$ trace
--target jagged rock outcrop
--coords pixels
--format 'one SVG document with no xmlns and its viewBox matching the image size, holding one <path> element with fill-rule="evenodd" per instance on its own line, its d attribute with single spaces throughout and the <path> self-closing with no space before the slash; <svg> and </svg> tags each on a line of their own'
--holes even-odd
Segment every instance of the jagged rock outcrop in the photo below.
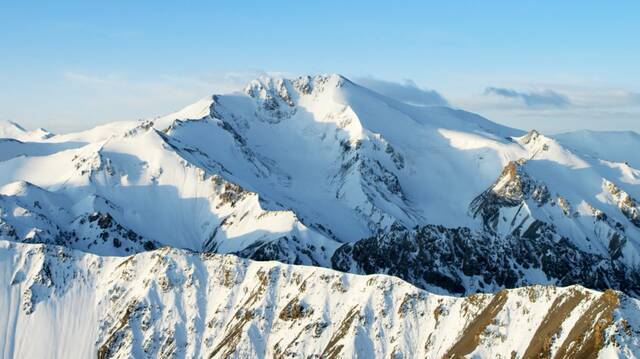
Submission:
<svg viewBox="0 0 640 359">
<path fill-rule="evenodd" d="M 608 257 L 582 251 L 565 238 L 559 237 L 552 228 L 541 222 L 537 222 L 520 236 L 502 237 L 486 233 L 476 233 L 468 228 L 451 228 L 429 225 L 410 230 L 398 225 L 394 226 L 389 232 L 344 245 L 337 249 L 332 259 L 333 268 L 343 271 L 365 274 L 383 273 L 396 276 L 427 290 L 440 290 L 461 295 L 477 292 L 491 292 L 504 288 L 513 288 L 538 283 L 564 286 L 578 284 L 602 290 L 614 288 L 636 296 L 640 294 L 640 270 Z"/>
<path fill-rule="evenodd" d="M 472 201 L 469 208 L 472 216 L 481 218 L 485 229 L 491 233 L 497 233 L 500 216 L 500 209 L 504 207 L 516 207 L 521 205 L 528 200 L 532 200 L 536 205 L 541 206 L 546 204 L 550 201 L 551 196 L 547 187 L 544 183 L 540 183 L 531 178 L 522 168 L 524 160 L 512 161 L 507 164 L 502 171 L 497 181 L 488 189 Z"/>
<path fill-rule="evenodd" d="M 620 188 L 610 181 L 603 179 L 603 189 L 610 195 L 614 202 L 620 210 L 629 220 L 635 226 L 640 228 L 640 207 L 637 201 L 626 192 Z"/>
</svg>

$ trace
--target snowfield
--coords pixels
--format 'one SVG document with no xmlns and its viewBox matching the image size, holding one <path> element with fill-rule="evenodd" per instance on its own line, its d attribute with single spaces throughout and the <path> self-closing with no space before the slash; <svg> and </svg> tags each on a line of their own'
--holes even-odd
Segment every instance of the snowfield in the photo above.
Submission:
<svg viewBox="0 0 640 359">
<path fill-rule="evenodd" d="M 242 92 L 210 96 L 171 114 L 146 120 L 117 122 L 76 133 L 54 135 L 43 129 L 28 131 L 13 122 L 0 123 L 0 231 L 4 325 L 0 343 L 5 357 L 113 357 L 222 356 L 253 357 L 319 354 L 328 357 L 374 356 L 385 357 L 475 355 L 482 357 L 528 357 L 536 353 L 570 357 L 598 349 L 601 356 L 637 356 L 640 273 L 640 135 L 633 132 L 575 132 L 552 136 L 505 127 L 472 113 L 453 108 L 414 106 L 385 97 L 336 74 L 292 79 L 265 77 L 250 82 Z M 333 268 L 349 274 L 306 266 Z"/>
</svg>

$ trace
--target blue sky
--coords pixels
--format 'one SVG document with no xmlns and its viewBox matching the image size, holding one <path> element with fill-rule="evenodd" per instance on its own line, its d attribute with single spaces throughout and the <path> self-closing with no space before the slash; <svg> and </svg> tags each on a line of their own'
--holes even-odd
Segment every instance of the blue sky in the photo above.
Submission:
<svg viewBox="0 0 640 359">
<path fill-rule="evenodd" d="M 0 7 L 0 119 L 14 120 L 28 127 L 45 127 L 55 131 L 74 130 L 109 121 L 142 118 L 166 113 L 214 92 L 227 92 L 242 86 L 244 82 L 262 73 L 291 74 L 337 73 L 375 85 L 390 95 L 436 91 L 449 105 L 467 109 L 512 126 L 558 132 L 576 128 L 640 130 L 640 1 L 504 1 L 408 2 L 342 1 L 220 2 L 116 1 L 100 2 L 46 1 L 4 1 Z"/>
</svg>

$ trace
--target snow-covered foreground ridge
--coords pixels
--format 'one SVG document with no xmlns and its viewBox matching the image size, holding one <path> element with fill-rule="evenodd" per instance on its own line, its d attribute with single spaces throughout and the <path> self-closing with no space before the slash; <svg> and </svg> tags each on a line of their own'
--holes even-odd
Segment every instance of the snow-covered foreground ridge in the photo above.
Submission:
<svg viewBox="0 0 640 359">
<path fill-rule="evenodd" d="M 94 357 L 307 357 L 311 355 L 330 358 L 349 357 L 461 357 L 466 355 L 488 357 L 640 357 L 640 301 L 610 290 L 603 293 L 576 286 L 568 287 L 534 286 L 460 298 L 430 294 L 394 277 L 381 275 L 363 276 L 304 266 L 245 260 L 232 255 L 200 254 L 166 247 L 126 257 L 97 256 L 53 245 L 21 244 L 0 240 L 0 351 L 3 357 L 47 358 Z"/>
<path fill-rule="evenodd" d="M 404 104 L 371 91 L 337 75 L 291 79 L 263 78 L 250 82 L 242 92 L 208 97 L 172 114 L 148 120 L 113 123 L 75 134 L 53 135 L 43 130 L 29 132 L 11 122 L 0 128 L 0 239 L 18 242 L 56 244 L 100 255 L 128 255 L 167 246 L 203 253 L 233 253 L 242 257 L 335 268 L 345 272 L 393 274 L 429 291 L 462 295 L 537 284 L 564 285 L 579 284 L 595 289 L 614 288 L 638 297 L 640 290 L 640 136 L 632 132 L 610 133 L 577 132 L 551 137 L 501 126 L 477 115 L 448 107 L 418 107 Z"/>
</svg>

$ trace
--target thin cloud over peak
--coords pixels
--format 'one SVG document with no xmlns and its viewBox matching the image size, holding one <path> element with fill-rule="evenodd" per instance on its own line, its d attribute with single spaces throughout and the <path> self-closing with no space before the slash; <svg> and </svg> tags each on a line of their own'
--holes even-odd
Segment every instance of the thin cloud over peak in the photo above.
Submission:
<svg viewBox="0 0 640 359">
<path fill-rule="evenodd" d="M 449 106 L 448 101 L 438 92 L 434 90 L 421 88 L 413 81 L 408 79 L 403 80 L 401 83 L 377 79 L 369 77 L 355 79 L 355 82 L 374 91 L 402 102 L 422 106 Z"/>
<path fill-rule="evenodd" d="M 553 107 L 557 108 L 571 106 L 571 101 L 567 96 L 552 90 L 548 89 L 540 91 L 520 91 L 508 88 L 494 87 L 487 87 L 484 92 L 485 95 L 494 95 L 508 98 L 521 100 L 526 107 Z"/>
</svg>

